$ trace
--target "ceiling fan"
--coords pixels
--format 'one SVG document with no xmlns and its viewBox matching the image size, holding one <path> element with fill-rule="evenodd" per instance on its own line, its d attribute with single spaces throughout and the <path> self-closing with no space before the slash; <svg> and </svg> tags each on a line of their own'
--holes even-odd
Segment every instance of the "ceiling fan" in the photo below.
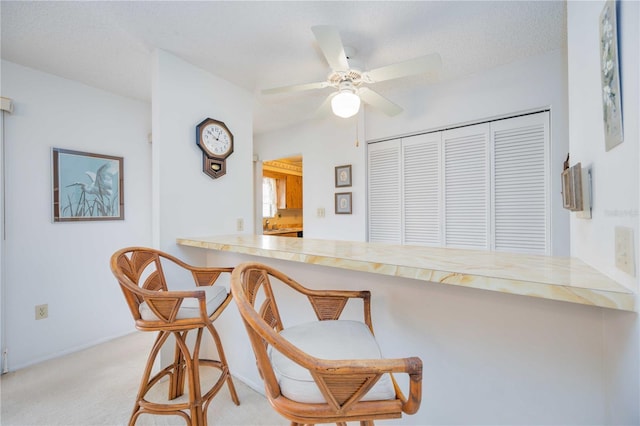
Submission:
<svg viewBox="0 0 640 426">
<path fill-rule="evenodd" d="M 359 110 L 361 101 L 391 116 L 399 114 L 403 109 L 399 106 L 365 85 L 411 76 L 429 72 L 437 71 L 441 66 L 440 54 L 435 53 L 367 71 L 362 71 L 351 67 L 337 27 L 322 25 L 311 28 L 322 52 L 331 68 L 331 72 L 325 81 L 279 87 L 263 90 L 262 94 L 267 95 L 279 93 L 303 91 L 333 87 L 337 90 L 328 97 L 321 109 L 329 102 L 335 115 L 345 118 L 355 115 Z"/>
</svg>

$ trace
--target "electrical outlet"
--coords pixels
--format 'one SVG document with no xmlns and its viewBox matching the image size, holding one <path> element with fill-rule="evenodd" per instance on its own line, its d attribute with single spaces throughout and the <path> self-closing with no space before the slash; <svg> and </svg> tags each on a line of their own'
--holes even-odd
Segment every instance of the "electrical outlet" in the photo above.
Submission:
<svg viewBox="0 0 640 426">
<path fill-rule="evenodd" d="M 238 218 L 237 221 L 237 231 L 243 231 L 244 229 L 244 223 L 243 218 Z"/>
<path fill-rule="evenodd" d="M 633 229 L 626 227 L 615 227 L 615 262 L 617 268 L 635 277 L 635 256 L 633 242 Z"/>
<path fill-rule="evenodd" d="M 35 318 L 36 320 L 40 320 L 44 319 L 48 317 L 48 304 L 43 304 L 41 305 L 36 305 L 35 308 Z"/>
<path fill-rule="evenodd" d="M 317 217 L 321 217 L 319 218 L 325 217 L 325 209 L 321 207 L 317 208 Z"/>
</svg>

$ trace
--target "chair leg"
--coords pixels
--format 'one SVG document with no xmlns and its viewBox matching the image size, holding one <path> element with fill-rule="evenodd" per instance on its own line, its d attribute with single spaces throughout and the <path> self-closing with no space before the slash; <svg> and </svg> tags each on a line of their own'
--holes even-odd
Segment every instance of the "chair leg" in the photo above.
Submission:
<svg viewBox="0 0 640 426">
<path fill-rule="evenodd" d="M 364 420 L 360 421 L 360 426 L 374 426 L 374 421 L 372 420 Z"/>
<path fill-rule="evenodd" d="M 145 395 L 150 388 L 149 382 L 154 362 L 161 348 L 166 341 L 170 334 L 171 333 L 160 331 L 158 334 L 148 357 L 144 372 L 140 381 L 139 390 L 136 398 L 135 405 L 130 418 L 129 425 L 134 425 L 137 418 L 140 414 L 140 401 L 143 400 Z"/>
<path fill-rule="evenodd" d="M 226 381 L 233 401 L 237 406 L 240 405 L 239 399 L 237 395 L 235 387 L 229 370 L 228 365 L 222 344 L 219 336 L 213 325 L 209 323 L 207 327 L 214 340 L 219 357 L 221 362 L 223 366 L 223 374 L 227 373 L 227 377 Z"/>
<path fill-rule="evenodd" d="M 129 426 L 134 426 L 139 416 L 144 413 L 153 414 L 167 414 L 180 415 L 190 426 L 207 426 L 207 418 L 206 413 L 208 406 L 212 399 L 226 382 L 229 388 L 233 402 L 239 406 L 239 400 L 230 373 L 219 335 L 212 325 L 206 324 L 207 328 L 212 336 L 218 352 L 219 360 L 200 359 L 200 351 L 204 327 L 197 328 L 195 341 L 192 346 L 187 341 L 190 330 L 180 331 L 160 331 L 150 352 L 140 384 L 136 402 L 129 421 Z M 170 401 L 188 393 L 188 401 L 171 404 L 153 403 L 144 399 L 147 393 L 152 388 L 165 376 L 169 376 L 168 391 Z M 170 335 L 173 335 L 175 342 L 174 362 L 152 377 L 151 372 L 155 361 L 162 347 L 167 341 Z M 221 369 L 221 375 L 211 389 L 209 389 L 203 397 L 200 376 L 200 364 Z M 185 380 L 188 380 L 188 388 L 185 389 Z"/>
<path fill-rule="evenodd" d="M 168 399 L 172 400 L 181 396 L 184 394 L 185 377 L 185 359 L 176 339 L 173 366 L 173 371 L 170 376 L 169 391 Z M 174 333 L 175 336 L 178 333 Z"/>
<path fill-rule="evenodd" d="M 197 330 L 197 335 L 193 353 L 190 354 L 186 339 L 188 332 L 181 333 L 177 332 L 173 333 L 176 339 L 176 343 L 184 361 L 189 384 L 188 394 L 189 400 L 189 406 L 191 417 L 191 426 L 207 426 L 207 419 L 203 411 L 200 382 L 199 359 L 199 351 L 202 334 L 202 328 Z"/>
</svg>

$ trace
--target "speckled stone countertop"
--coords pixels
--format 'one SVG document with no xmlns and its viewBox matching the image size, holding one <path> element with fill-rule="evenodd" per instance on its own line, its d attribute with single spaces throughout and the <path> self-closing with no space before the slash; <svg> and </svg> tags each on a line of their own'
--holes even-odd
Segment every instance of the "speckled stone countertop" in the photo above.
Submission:
<svg viewBox="0 0 640 426">
<path fill-rule="evenodd" d="M 635 311 L 635 293 L 575 258 L 443 248 L 301 238 L 292 238 L 264 235 L 225 235 L 217 236 L 176 239 L 179 245 L 189 246 L 305 263 L 420 280 L 526 296 L 629 311 Z"/>
<path fill-rule="evenodd" d="M 274 235 L 298 232 L 302 231 L 304 229 L 301 227 L 290 227 L 288 228 L 281 228 L 275 229 L 263 230 L 263 234 L 266 235 Z"/>
</svg>

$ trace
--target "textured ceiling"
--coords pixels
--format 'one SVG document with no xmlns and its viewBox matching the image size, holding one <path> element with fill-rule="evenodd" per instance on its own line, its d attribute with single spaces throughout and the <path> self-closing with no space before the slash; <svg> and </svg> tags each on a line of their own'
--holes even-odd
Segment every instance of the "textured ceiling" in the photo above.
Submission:
<svg viewBox="0 0 640 426">
<path fill-rule="evenodd" d="M 565 16 L 566 4 L 562 1 L 429 1 L 413 2 L 381 1 L 263 2 L 197 1 L 18 2 L 1 0 L 0 4 L 3 59 L 133 98 L 151 101 L 151 53 L 159 47 L 255 94 L 254 125 L 256 133 L 283 127 L 310 118 L 331 90 L 327 89 L 293 95 L 261 96 L 260 90 L 276 86 L 323 81 L 330 71 L 310 29 L 313 25 L 333 25 L 339 28 L 344 44 L 356 49 L 355 60 L 366 70 L 435 52 L 441 54 L 443 66 L 438 76 L 382 83 L 373 87 L 392 100 L 394 87 L 419 84 L 423 85 L 458 78 L 533 55 L 562 47 L 566 41 Z"/>
</svg>

